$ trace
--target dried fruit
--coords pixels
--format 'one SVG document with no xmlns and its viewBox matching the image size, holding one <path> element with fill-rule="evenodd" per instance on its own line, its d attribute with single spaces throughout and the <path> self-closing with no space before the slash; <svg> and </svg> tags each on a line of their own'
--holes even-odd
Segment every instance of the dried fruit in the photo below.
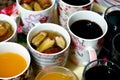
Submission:
<svg viewBox="0 0 120 80">
<path fill-rule="evenodd" d="M 42 9 L 38 2 L 34 2 L 34 11 L 38 11 L 42 10 Z"/>
<path fill-rule="evenodd" d="M 32 9 L 33 9 L 35 1 L 33 1 L 29 4 Z"/>
<path fill-rule="evenodd" d="M 57 36 L 56 35 L 55 40 L 57 44 L 57 46 L 58 46 L 63 49 L 65 48 L 66 44 L 66 43 L 63 37 L 61 36 Z"/>
<path fill-rule="evenodd" d="M 51 6 L 52 3 L 51 0 L 38 0 L 39 3 L 43 9 L 45 9 Z"/>
<path fill-rule="evenodd" d="M 46 38 L 47 34 L 46 32 L 41 32 L 35 36 L 32 40 L 32 44 L 37 47 L 37 45 L 38 47 L 40 43 Z"/>
<path fill-rule="evenodd" d="M 24 2 L 21 6 L 26 9 L 28 10 L 32 10 L 31 6 L 25 3 Z"/>
<path fill-rule="evenodd" d="M 41 52 L 42 52 L 50 48 L 54 45 L 55 41 L 54 39 L 52 40 L 49 38 L 46 39 L 42 42 L 44 43 L 41 43 L 39 47 L 36 49 Z"/>
<path fill-rule="evenodd" d="M 7 32 L 7 28 L 6 30 L 3 26 L 0 26 L 0 36 L 4 36 Z"/>
<path fill-rule="evenodd" d="M 7 22 L 6 21 L 3 25 L 5 29 L 10 30 L 11 30 L 11 24 L 10 24 Z"/>
</svg>

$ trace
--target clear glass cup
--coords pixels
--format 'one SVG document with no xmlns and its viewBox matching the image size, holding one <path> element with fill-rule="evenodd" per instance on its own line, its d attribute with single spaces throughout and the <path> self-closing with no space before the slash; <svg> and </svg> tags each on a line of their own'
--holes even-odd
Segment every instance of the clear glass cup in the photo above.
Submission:
<svg viewBox="0 0 120 80">
<path fill-rule="evenodd" d="M 118 0 L 104 0 L 107 4 L 112 5 L 120 5 L 120 1 Z"/>
<path fill-rule="evenodd" d="M 112 40 L 112 56 L 113 54 L 112 60 L 118 64 L 119 66 L 120 64 L 120 33 L 119 33 L 115 35 Z"/>
<path fill-rule="evenodd" d="M 83 72 L 83 76 L 82 80 L 120 80 L 120 75 L 119 77 L 120 71 L 120 67 L 116 64 L 113 62 L 109 60 L 103 59 L 98 59 L 93 61 L 92 61 L 86 65 Z"/>
<path fill-rule="evenodd" d="M 75 72 L 73 72 L 67 68 L 60 66 L 53 66 L 45 68 L 39 72 L 35 79 L 36 80 L 79 80 L 78 77 L 73 73 Z"/>
<path fill-rule="evenodd" d="M 115 35 L 120 32 L 120 5 L 114 5 L 109 7 L 108 7 L 104 13 L 104 17 L 107 22 L 108 26 L 108 31 L 105 37 L 105 41 L 104 44 L 105 42 L 104 46 L 107 47 L 105 48 L 109 50 L 110 53 L 112 49 L 112 40 Z"/>
</svg>

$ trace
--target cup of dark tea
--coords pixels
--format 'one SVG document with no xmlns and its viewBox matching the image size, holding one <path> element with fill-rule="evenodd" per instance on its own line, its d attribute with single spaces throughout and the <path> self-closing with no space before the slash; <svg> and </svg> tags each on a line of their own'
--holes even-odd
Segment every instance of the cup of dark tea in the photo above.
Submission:
<svg viewBox="0 0 120 80">
<path fill-rule="evenodd" d="M 120 66 L 119 66 L 113 62 L 109 60 L 103 59 L 98 59 L 93 61 L 92 61 L 86 65 L 83 71 L 83 75 L 82 80 L 120 80 L 120 75 L 119 77 L 120 71 Z"/>
<path fill-rule="evenodd" d="M 69 16 L 73 13 L 77 11 L 84 10 L 92 10 L 93 5 L 92 7 L 94 0 L 58 0 L 58 6 L 59 16 L 59 20 L 61 25 L 66 28 L 66 23 Z"/>
<path fill-rule="evenodd" d="M 119 33 L 115 35 L 112 40 L 112 60 L 116 62 L 116 63 L 120 65 L 120 61 L 119 63 L 120 59 L 120 33 Z"/>
<path fill-rule="evenodd" d="M 104 37 L 107 32 L 108 27 L 107 24 L 107 23 L 103 17 L 97 13 L 92 11 L 86 10 L 81 10 L 83 11 L 78 11 L 72 14 L 69 18 L 67 22 L 67 29 L 71 36 L 72 40 L 72 44 L 73 44 L 71 48 L 72 51 L 71 56 L 71 60 L 75 63 L 81 65 L 85 65 L 90 61 L 95 60 L 99 54 L 100 51 L 103 45 L 104 41 Z"/>
<path fill-rule="evenodd" d="M 114 5 L 109 7 L 108 7 L 104 13 L 104 17 L 108 25 L 108 31 L 105 37 L 105 42 L 104 47 L 105 45 L 106 49 L 110 50 L 111 53 L 112 47 L 112 40 L 115 35 L 120 32 L 120 5 Z"/>
</svg>

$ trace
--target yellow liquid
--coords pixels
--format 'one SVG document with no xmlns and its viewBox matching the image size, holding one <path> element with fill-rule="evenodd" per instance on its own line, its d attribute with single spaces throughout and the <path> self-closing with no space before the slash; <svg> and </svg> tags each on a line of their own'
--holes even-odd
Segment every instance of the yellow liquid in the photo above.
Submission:
<svg viewBox="0 0 120 80">
<path fill-rule="evenodd" d="M 14 76 L 20 73 L 26 68 L 27 64 L 24 58 L 21 56 L 15 53 L 10 52 L 6 52 L 4 53 L 0 53 L 0 77 L 4 77 L 5 78 Z"/>
<path fill-rule="evenodd" d="M 57 72 L 52 72 L 50 73 L 49 73 L 40 78 L 39 80 L 72 80 L 72 77 L 67 75 L 63 73 Z"/>
</svg>

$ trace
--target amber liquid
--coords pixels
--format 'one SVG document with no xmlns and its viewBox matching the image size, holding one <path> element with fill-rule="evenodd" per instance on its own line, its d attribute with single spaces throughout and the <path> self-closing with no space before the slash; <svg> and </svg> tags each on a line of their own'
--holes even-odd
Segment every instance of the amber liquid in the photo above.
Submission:
<svg viewBox="0 0 120 80">
<path fill-rule="evenodd" d="M 58 72 L 53 72 L 49 73 L 45 75 L 39 79 L 37 80 L 73 80 L 71 76 L 66 75 L 66 74 Z"/>
<path fill-rule="evenodd" d="M 10 52 L 6 52 L 4 53 L 0 53 L 0 77 L 4 77 L 5 78 L 14 76 L 20 73 L 26 68 L 27 64 L 24 58 L 21 56 L 15 53 Z"/>
</svg>

